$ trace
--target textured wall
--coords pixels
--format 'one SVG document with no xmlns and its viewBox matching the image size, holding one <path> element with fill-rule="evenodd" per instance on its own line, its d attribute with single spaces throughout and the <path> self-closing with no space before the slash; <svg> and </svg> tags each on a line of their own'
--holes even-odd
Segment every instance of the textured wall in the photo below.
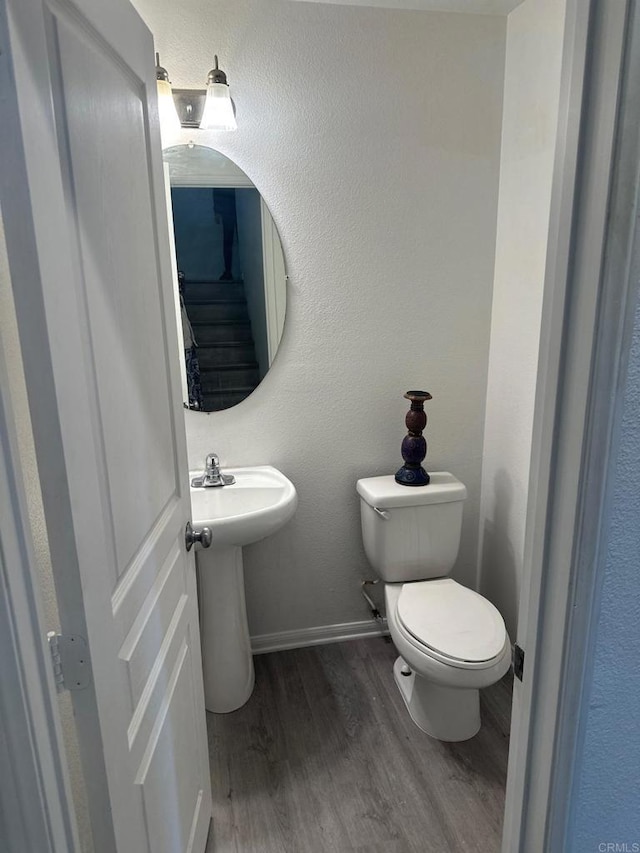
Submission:
<svg viewBox="0 0 640 853">
<path fill-rule="evenodd" d="M 251 631 L 255 634 L 368 618 L 358 580 L 371 574 L 361 547 L 356 478 L 392 472 L 398 467 L 407 389 L 426 387 L 435 397 L 429 408 L 429 466 L 451 469 L 469 486 L 457 578 L 475 583 L 482 444 L 495 239 L 504 61 L 505 18 L 255 0 L 136 0 L 136 5 L 155 36 L 162 62 L 176 87 L 201 86 L 216 51 L 227 73 L 237 105 L 239 130 L 235 134 L 193 133 L 235 160 L 262 193 L 280 230 L 290 276 L 288 314 L 282 344 L 270 373 L 250 399 L 225 413 L 187 415 L 190 464 L 200 468 L 208 451 L 217 450 L 224 465 L 271 463 L 281 468 L 297 486 L 300 502 L 296 517 L 283 531 L 261 544 L 246 549 L 246 581 Z"/>
<path fill-rule="evenodd" d="M 593 664 L 591 689 L 582 711 L 586 716 L 586 736 L 581 755 L 577 756 L 577 775 L 573 792 L 574 816 L 567 853 L 587 853 L 608 849 L 599 845 L 608 843 L 621 845 L 615 849 L 640 850 L 640 809 L 638 789 L 638 769 L 640 765 L 640 665 L 640 597 L 638 579 L 640 542 L 640 306 L 636 313 L 634 337 L 626 386 L 621 436 L 616 463 L 613 499 L 608 528 L 608 552 Z"/>
<path fill-rule="evenodd" d="M 515 637 L 521 583 L 540 326 L 558 106 L 565 0 L 527 0 L 507 18 L 506 58 L 499 201 L 485 431 L 480 522 L 480 590 L 501 610 L 513 641 Z"/>
</svg>

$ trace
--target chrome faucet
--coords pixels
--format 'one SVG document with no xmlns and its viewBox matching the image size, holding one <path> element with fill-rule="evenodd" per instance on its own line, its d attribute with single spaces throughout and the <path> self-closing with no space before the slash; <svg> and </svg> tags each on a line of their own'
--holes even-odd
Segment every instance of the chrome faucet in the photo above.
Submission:
<svg viewBox="0 0 640 853">
<path fill-rule="evenodd" d="M 215 453 L 211 453 L 206 456 L 205 469 L 202 475 L 192 479 L 191 486 L 195 488 L 203 488 L 220 487 L 235 483 L 235 477 L 232 475 L 223 474 L 220 469 L 219 458 Z"/>
</svg>

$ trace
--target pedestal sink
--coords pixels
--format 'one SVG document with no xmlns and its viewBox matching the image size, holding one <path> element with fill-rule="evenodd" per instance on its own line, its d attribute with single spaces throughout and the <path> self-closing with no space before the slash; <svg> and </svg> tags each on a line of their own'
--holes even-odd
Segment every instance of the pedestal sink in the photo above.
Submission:
<svg viewBox="0 0 640 853">
<path fill-rule="evenodd" d="M 192 518 L 194 526 L 207 526 L 212 530 L 212 547 L 196 553 L 198 570 L 201 634 L 206 708 L 211 712 L 226 713 L 241 707 L 250 697 L 254 683 L 254 671 L 247 620 L 243 572 L 242 547 L 267 537 L 284 525 L 294 514 L 297 504 L 296 489 L 284 474 L 270 466 L 224 469 L 224 473 L 234 475 L 236 482 L 231 485 L 209 488 L 191 488 Z"/>
</svg>

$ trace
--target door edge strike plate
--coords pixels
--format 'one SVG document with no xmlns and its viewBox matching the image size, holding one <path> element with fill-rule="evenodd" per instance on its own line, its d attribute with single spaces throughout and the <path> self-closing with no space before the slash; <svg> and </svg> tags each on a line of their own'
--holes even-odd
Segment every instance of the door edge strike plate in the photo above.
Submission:
<svg viewBox="0 0 640 853">
<path fill-rule="evenodd" d="M 515 677 L 522 681 L 523 681 L 524 664 L 525 656 L 525 652 L 519 644 L 515 644 L 513 650 L 513 668 Z"/>
</svg>

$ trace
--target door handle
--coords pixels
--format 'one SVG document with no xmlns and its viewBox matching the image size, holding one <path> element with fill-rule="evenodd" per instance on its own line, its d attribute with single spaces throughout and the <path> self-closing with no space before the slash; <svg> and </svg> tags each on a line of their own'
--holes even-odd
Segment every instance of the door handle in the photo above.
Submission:
<svg viewBox="0 0 640 853">
<path fill-rule="evenodd" d="M 195 543 L 199 543 L 202 548 L 209 548 L 212 542 L 212 533 L 210 527 L 194 528 L 189 520 L 188 521 L 185 530 L 185 543 L 187 552 L 189 552 Z"/>
</svg>

